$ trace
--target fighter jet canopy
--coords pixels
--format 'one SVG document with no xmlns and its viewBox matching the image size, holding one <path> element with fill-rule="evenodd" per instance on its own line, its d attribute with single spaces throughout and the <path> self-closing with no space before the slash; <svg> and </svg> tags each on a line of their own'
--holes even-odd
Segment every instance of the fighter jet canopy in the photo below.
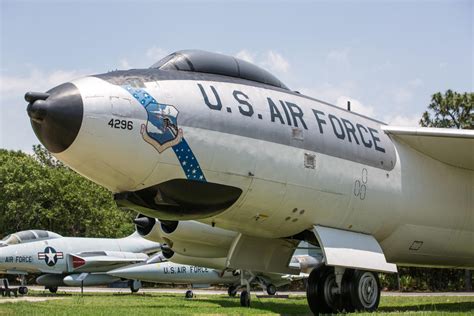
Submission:
<svg viewBox="0 0 474 316">
<path fill-rule="evenodd" d="M 42 230 L 27 230 L 18 232 L 8 235 L 0 241 L 0 247 L 4 246 L 17 244 L 36 241 L 57 238 L 63 237 L 62 236 L 53 232 Z"/>
<path fill-rule="evenodd" d="M 221 75 L 249 80 L 273 86 L 284 89 L 289 90 L 280 80 L 267 71 L 251 63 L 234 57 L 215 53 L 198 50 L 183 50 L 171 54 L 165 57 L 149 68 L 158 68 L 162 70 L 173 70 L 206 73 Z"/>
</svg>

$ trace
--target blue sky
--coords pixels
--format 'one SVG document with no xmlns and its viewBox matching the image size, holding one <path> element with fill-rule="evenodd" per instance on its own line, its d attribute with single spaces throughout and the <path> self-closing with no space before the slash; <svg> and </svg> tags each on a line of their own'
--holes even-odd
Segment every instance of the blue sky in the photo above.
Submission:
<svg viewBox="0 0 474 316">
<path fill-rule="evenodd" d="M 86 75 L 116 69 L 148 67 L 166 54 L 180 49 L 195 48 L 231 54 L 253 62 L 271 71 L 291 88 L 320 99 L 343 106 L 350 98 L 354 110 L 395 125 L 414 125 L 429 103 L 431 94 L 450 88 L 461 92 L 473 91 L 474 55 L 473 23 L 474 13 L 473 1 L 210 1 L 102 1 L 20 1 L 0 0 L 0 115 L 0 148 L 31 150 L 31 145 L 38 143 L 29 124 L 23 95 L 27 90 L 44 91 L 62 82 Z"/>
</svg>

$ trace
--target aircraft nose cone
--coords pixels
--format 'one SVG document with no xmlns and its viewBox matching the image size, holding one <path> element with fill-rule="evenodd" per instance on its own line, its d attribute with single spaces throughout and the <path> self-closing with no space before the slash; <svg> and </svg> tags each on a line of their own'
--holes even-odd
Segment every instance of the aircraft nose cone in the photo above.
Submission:
<svg viewBox="0 0 474 316">
<path fill-rule="evenodd" d="M 46 93 L 28 92 L 25 95 L 25 100 L 29 102 L 27 110 L 34 132 L 42 144 L 52 153 L 59 153 L 67 149 L 75 140 L 81 126 L 83 117 L 83 103 L 81 95 L 78 88 L 73 83 L 65 83 L 50 90 Z"/>
</svg>

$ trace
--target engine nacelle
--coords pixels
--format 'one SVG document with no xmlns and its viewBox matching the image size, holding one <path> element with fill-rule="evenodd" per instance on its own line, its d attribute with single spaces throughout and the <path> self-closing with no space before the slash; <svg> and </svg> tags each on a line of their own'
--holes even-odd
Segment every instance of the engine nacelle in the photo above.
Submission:
<svg viewBox="0 0 474 316">
<path fill-rule="evenodd" d="M 178 253 L 185 256 L 208 258 L 226 257 L 233 241 L 238 233 L 212 226 L 195 221 L 160 221 L 140 214 L 134 221 L 136 225 L 136 229 L 139 234 L 146 239 L 164 244 L 174 253 Z"/>
<path fill-rule="evenodd" d="M 139 235 L 145 239 L 155 242 L 162 243 L 166 242 L 162 239 L 161 230 L 161 223 L 157 219 L 140 214 L 134 220 L 136 230 Z"/>
</svg>

